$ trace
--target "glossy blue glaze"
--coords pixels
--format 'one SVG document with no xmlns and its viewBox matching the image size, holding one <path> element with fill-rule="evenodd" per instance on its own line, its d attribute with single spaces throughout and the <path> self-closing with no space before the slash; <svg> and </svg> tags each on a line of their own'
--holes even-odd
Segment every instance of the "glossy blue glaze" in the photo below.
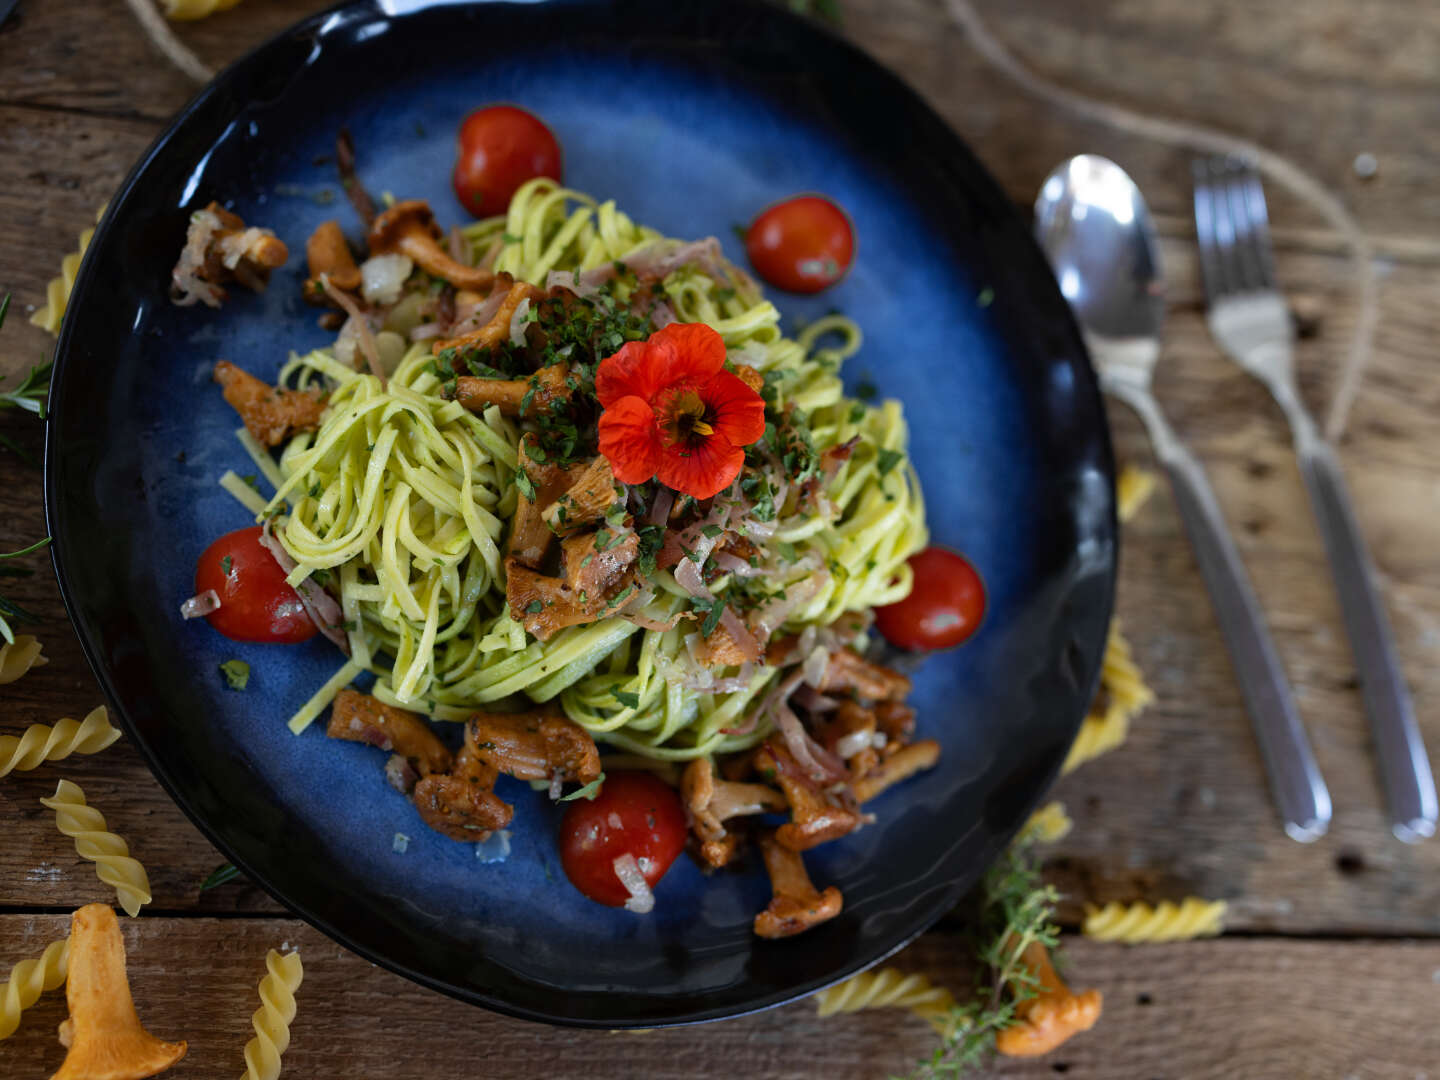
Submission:
<svg viewBox="0 0 1440 1080">
<path fill-rule="evenodd" d="M 951 135 L 870 64 L 795 20 L 762 6 L 705 3 L 679 15 L 658 2 L 455 7 L 386 22 L 357 4 L 280 40 L 222 77 L 147 157 L 97 235 L 61 345 L 47 477 L 58 570 L 88 653 L 158 774 L 221 847 L 300 913 L 372 957 L 443 990 L 524 1015 L 609 1026 L 701 1019 L 774 1003 L 837 978 L 895 948 L 939 913 L 1022 820 L 1061 760 L 1095 676 L 1113 586 L 1112 468 L 1095 387 L 1067 314 L 1022 225 Z M 990 604 L 984 631 L 964 649 L 932 658 L 915 678 L 921 733 L 943 742 L 941 767 L 876 801 L 878 824 L 806 856 L 816 882 L 840 884 L 847 903 L 837 922 L 792 943 L 754 942 L 749 923 L 770 895 L 762 870 L 705 878 L 683 857 L 658 887 L 656 912 L 646 919 L 586 902 L 563 877 L 553 843 L 560 811 L 526 786 L 502 779 L 500 794 L 518 807 L 507 859 L 496 864 L 425 828 L 408 801 L 385 785 L 378 750 L 287 731 L 284 720 L 340 663 L 323 640 L 295 648 L 237 644 L 177 617 L 198 555 L 215 536 L 251 519 L 215 482 L 224 470 L 254 471 L 232 433 L 238 422 L 208 377 L 216 357 L 271 378 L 289 353 L 328 341 L 299 297 L 304 237 L 328 217 L 359 233 L 328 160 L 339 125 L 351 126 L 368 188 L 429 199 L 443 222 L 461 219 L 449 185 L 456 127 L 468 108 L 514 101 L 544 117 L 564 145 L 566 181 L 672 236 L 718 235 L 732 259 L 744 260 L 732 226 L 788 194 L 820 190 L 849 210 L 859 250 L 849 277 L 819 298 L 774 297 L 790 326 L 838 307 L 859 320 L 867 341 L 845 372 L 904 402 L 935 541 L 969 554 L 988 584 Z M 165 301 L 164 274 L 182 241 L 186 212 L 216 198 L 286 239 L 295 254 L 262 298 L 239 293 L 218 314 Z M 901 132 L 876 129 L 883 119 L 846 97 L 867 88 L 902 99 Z M 226 691 L 216 667 L 231 656 L 251 663 L 246 692 Z M 419 69 L 396 59 L 439 41 L 471 41 Z M 508 41 L 551 41 L 545 50 L 489 50 L 497 32 Z M 65 421 L 90 407 L 104 419 L 93 431 Z"/>
</svg>

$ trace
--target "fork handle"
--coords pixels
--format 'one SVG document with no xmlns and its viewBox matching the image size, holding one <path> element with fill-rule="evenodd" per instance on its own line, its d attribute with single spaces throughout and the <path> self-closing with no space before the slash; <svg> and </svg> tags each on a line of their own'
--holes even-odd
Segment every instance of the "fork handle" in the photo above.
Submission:
<svg viewBox="0 0 1440 1080">
<path fill-rule="evenodd" d="M 1356 663 L 1390 811 L 1392 833 L 1401 840 L 1412 843 L 1435 834 L 1439 811 L 1435 784 L 1377 585 L 1377 579 L 1334 451 L 1309 425 L 1296 426 L 1296 448 L 1300 469 L 1325 546 Z"/>
<path fill-rule="evenodd" d="M 1181 519 L 1185 524 L 1243 695 L 1286 833 L 1299 842 L 1315 841 L 1327 831 L 1332 811 L 1330 796 L 1301 723 L 1290 686 L 1265 622 L 1257 599 L 1200 461 L 1173 433 L 1157 407 L 1142 411 L 1157 455 L 1169 475 Z"/>
</svg>

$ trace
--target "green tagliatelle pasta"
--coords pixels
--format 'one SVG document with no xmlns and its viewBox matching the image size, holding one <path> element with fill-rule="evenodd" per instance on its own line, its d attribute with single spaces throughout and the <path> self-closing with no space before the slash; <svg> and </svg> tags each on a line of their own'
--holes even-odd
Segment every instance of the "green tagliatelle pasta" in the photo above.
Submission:
<svg viewBox="0 0 1440 1080">
<path fill-rule="evenodd" d="M 280 380 L 297 386 L 320 379 L 332 387 L 329 409 L 318 432 L 296 436 L 280 455 L 280 487 L 266 512 L 290 511 L 276 533 L 296 563 L 291 582 L 337 574 L 353 664 L 375 672 L 377 697 L 446 720 L 463 720 L 476 707 L 522 693 L 535 702 L 558 700 L 567 715 L 604 741 L 648 757 L 679 760 L 741 749 L 768 735 L 769 723 L 745 724 L 779 674 L 765 665 L 719 671 L 727 692 L 697 690 L 696 666 L 687 662 L 695 621 L 650 630 L 620 614 L 561 631 L 543 643 L 528 636 L 506 608 L 502 548 L 507 521 L 515 508 L 520 428 L 493 408 L 478 416 L 444 397 L 428 343 L 410 347 L 387 383 L 337 362 L 327 349 L 291 359 Z M 899 404 L 889 401 L 873 407 L 844 397 L 837 369 L 860 345 L 860 331 L 849 319 L 830 315 L 789 339 L 780 331 L 778 311 L 745 275 L 721 262 L 714 244 L 664 278 L 665 296 L 679 322 L 705 322 L 722 335 L 731 359 L 762 372 L 779 405 L 804 412 L 817 453 L 855 441 L 812 507 L 800 511 L 795 494 L 780 498 L 768 545 L 788 553 L 765 573 L 765 586 L 797 599 L 784 625 L 794 631 L 902 598 L 911 588 L 907 558 L 926 544 L 922 498 L 906 451 L 907 432 Z M 542 288 L 551 274 L 590 270 L 678 244 L 634 223 L 614 207 L 540 178 L 518 191 L 506 216 L 475 223 L 461 231 L 475 258 Z M 690 598 L 666 570 L 656 572 L 639 621 L 662 627 Z M 326 702 L 311 700 L 297 726 L 308 722 Z M 723 577 L 709 586 L 720 597 L 734 584 Z"/>
</svg>

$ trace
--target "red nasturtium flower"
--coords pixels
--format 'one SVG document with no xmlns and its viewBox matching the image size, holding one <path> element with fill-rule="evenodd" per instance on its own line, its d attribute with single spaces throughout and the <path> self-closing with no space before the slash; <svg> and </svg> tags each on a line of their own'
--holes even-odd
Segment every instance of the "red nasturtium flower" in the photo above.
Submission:
<svg viewBox="0 0 1440 1080">
<path fill-rule="evenodd" d="M 727 354 L 721 336 L 706 324 L 674 324 L 664 327 L 645 341 L 630 342 L 599 365 L 594 387 L 604 410 L 598 422 L 599 448 L 610 463 L 615 477 L 625 483 L 644 483 L 656 475 L 663 485 L 699 499 L 708 498 L 729 487 L 744 465 L 744 447 L 760 439 L 765 429 L 764 404 L 760 396 L 736 375 L 723 369 Z"/>
</svg>

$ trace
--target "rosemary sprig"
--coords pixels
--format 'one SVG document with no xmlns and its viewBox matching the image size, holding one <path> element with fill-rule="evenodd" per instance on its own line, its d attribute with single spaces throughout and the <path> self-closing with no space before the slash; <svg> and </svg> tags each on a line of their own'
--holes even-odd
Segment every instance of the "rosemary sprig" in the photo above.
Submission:
<svg viewBox="0 0 1440 1080">
<path fill-rule="evenodd" d="M 997 1033 L 1014 1024 L 1017 1004 L 1036 995 L 1036 978 L 1023 961 L 1025 950 L 1036 941 L 1053 950 L 1058 942 L 1058 930 L 1053 921 L 1058 896 L 1053 887 L 1042 884 L 1033 839 L 1020 837 L 994 865 L 971 896 L 971 938 L 975 956 L 981 967 L 971 999 L 956 1005 L 941 1026 L 944 1037 L 930 1059 L 920 1062 L 910 1080 L 930 1080 L 957 1076 L 984 1061 L 992 1051 Z"/>
<path fill-rule="evenodd" d="M 33 414 L 41 420 L 46 419 L 49 385 L 53 362 L 47 361 L 39 365 L 33 366 L 16 387 L 7 391 L 0 391 L 0 408 L 17 408 Z M 28 453 L 7 436 L 0 434 L 0 443 L 30 464 L 36 463 Z M 10 305 L 11 295 L 7 293 L 0 300 L 0 328 L 2 328 Z"/>
<path fill-rule="evenodd" d="M 0 595 L 0 634 L 8 644 L 13 644 L 15 639 L 9 620 L 34 622 L 39 621 L 37 616 Z M 50 536 L 17 551 L 6 553 L 0 553 L 0 560 L 15 558 L 30 554 L 47 546 L 51 541 Z M 0 567 L 0 576 L 16 577 L 29 575 L 31 571 L 22 568 L 10 567 Z"/>
</svg>

